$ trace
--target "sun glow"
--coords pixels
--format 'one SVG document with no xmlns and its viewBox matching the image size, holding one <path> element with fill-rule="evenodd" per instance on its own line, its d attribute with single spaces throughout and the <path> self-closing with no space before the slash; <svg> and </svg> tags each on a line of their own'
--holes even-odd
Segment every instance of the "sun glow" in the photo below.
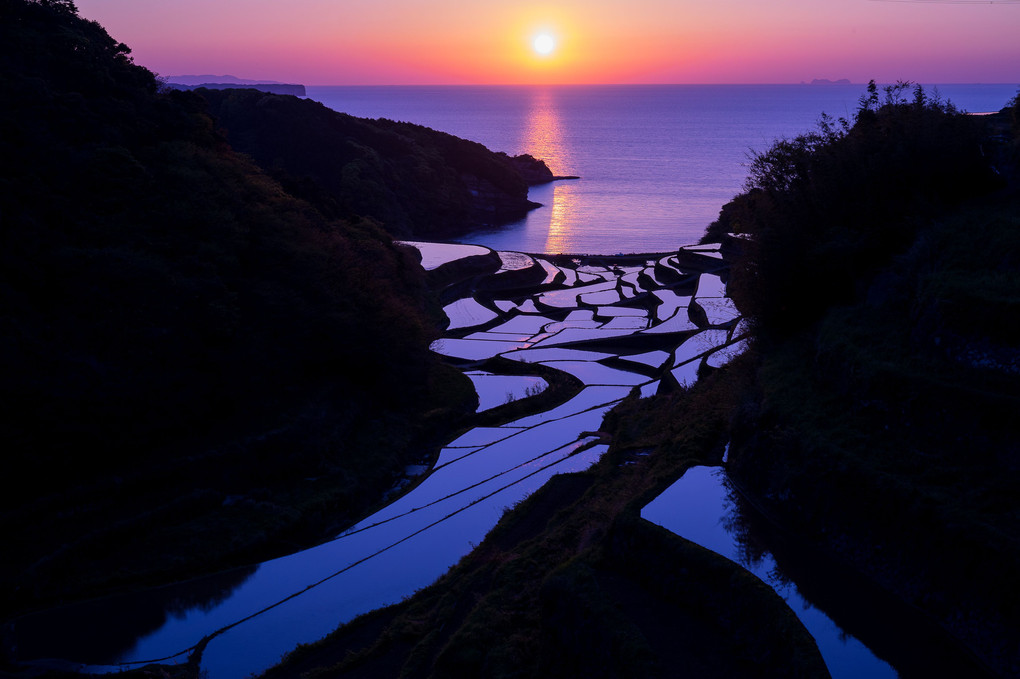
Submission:
<svg viewBox="0 0 1020 679">
<path fill-rule="evenodd" d="M 1020 41 L 1016 41 L 1016 2 L 1000 0 L 981 6 L 963 0 L 938 3 L 938 12 L 924 2 L 859 2 L 821 3 L 738 0 L 717 3 L 668 0 L 580 0 L 465 3 L 461 0 L 347 0 L 297 0 L 288 3 L 245 0 L 146 2 L 135 0 L 74 0 L 83 18 L 98 20 L 116 40 L 130 44 L 136 62 L 163 74 L 217 73 L 316 85 L 619 83 L 794 83 L 818 77 L 850 78 L 853 82 L 911 80 L 921 82 L 1014 82 L 1020 57 Z"/>
<path fill-rule="evenodd" d="M 538 54 L 544 56 L 549 55 L 556 49 L 556 42 L 553 36 L 547 33 L 543 33 L 534 37 L 532 44 L 534 51 Z"/>
</svg>

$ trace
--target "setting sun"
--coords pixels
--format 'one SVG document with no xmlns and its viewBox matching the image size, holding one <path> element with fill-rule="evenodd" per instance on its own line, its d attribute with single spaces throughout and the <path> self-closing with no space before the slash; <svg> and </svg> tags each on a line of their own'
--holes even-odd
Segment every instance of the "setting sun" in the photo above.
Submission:
<svg viewBox="0 0 1020 679">
<path fill-rule="evenodd" d="M 544 33 L 536 36 L 533 40 L 532 46 L 535 52 L 540 55 L 548 55 L 552 53 L 556 46 L 555 39 L 550 34 Z"/>
<path fill-rule="evenodd" d="M 828 3 L 823 10 L 807 2 L 783 3 L 782 13 L 769 3 L 736 0 L 732 3 L 678 3 L 672 0 L 638 0 L 632 4 L 608 0 L 527 1 L 519 3 L 395 0 L 389 2 L 300 0 L 290 3 L 254 3 L 238 0 L 214 2 L 152 3 L 133 0 L 75 0 L 83 15 L 98 19 L 112 34 L 132 47 L 134 59 L 160 74 L 219 73 L 309 84 L 513 84 L 541 82 L 584 83 L 797 83 L 819 78 L 890 82 L 905 78 L 922 82 L 1014 82 L 1018 55 L 1015 36 L 1019 1 L 982 5 L 939 1 L 937 11 L 927 3 L 885 2 Z"/>
</svg>

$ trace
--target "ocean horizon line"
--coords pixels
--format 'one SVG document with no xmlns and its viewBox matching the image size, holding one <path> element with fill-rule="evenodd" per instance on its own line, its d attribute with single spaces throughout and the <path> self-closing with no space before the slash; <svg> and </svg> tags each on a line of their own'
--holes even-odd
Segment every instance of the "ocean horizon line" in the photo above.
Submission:
<svg viewBox="0 0 1020 679">
<path fill-rule="evenodd" d="M 397 87 L 408 88 L 436 88 L 440 87 L 451 88 L 489 87 L 496 88 L 537 87 L 661 87 L 751 87 L 807 86 L 812 87 L 845 86 L 866 86 L 867 82 L 830 81 L 826 83 L 814 83 L 809 81 L 765 83 L 440 83 L 424 84 L 420 83 L 390 84 L 337 84 L 303 83 L 308 87 L 352 87 L 375 88 Z M 911 84 L 919 84 L 926 87 L 935 86 L 1012 86 L 1020 88 L 1020 79 L 1016 82 L 954 82 L 942 81 L 938 82 L 902 80 Z M 895 82 L 875 82 L 880 86 L 896 84 Z"/>
</svg>

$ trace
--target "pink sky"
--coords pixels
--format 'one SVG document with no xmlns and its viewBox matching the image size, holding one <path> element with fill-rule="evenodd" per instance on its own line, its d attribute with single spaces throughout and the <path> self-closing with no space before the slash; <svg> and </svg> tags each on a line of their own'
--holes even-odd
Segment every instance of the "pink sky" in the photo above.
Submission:
<svg viewBox="0 0 1020 679">
<path fill-rule="evenodd" d="M 834 0 L 572 0 L 537 2 L 502 0 L 184 0 L 76 0 L 81 16 L 99 21 L 115 38 L 132 47 L 136 62 L 162 75 L 211 74 L 319 85 L 370 84 L 651 83 L 793 83 L 818 78 L 936 83 L 1020 83 L 1020 0 L 973 2 Z M 558 44 L 552 55 L 540 56 L 530 48 L 533 39 L 540 31 L 552 35 Z"/>
</svg>

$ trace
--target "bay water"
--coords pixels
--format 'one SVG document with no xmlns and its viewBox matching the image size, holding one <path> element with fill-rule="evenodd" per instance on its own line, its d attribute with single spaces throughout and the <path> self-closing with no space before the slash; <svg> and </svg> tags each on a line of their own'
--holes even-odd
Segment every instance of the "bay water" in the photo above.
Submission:
<svg viewBox="0 0 1020 679">
<path fill-rule="evenodd" d="M 416 123 L 482 143 L 490 149 L 514 155 L 528 153 L 546 161 L 554 174 L 581 177 L 532 188 L 530 198 L 544 205 L 523 219 L 503 227 L 467 234 L 460 241 L 490 246 L 495 249 L 536 253 L 608 254 L 669 251 L 698 240 L 726 202 L 742 190 L 749 153 L 767 150 L 775 140 L 814 130 L 822 113 L 851 120 L 867 87 L 861 83 L 822 85 L 475 86 L 392 86 L 307 87 L 308 97 L 336 110 L 360 117 L 385 118 Z M 967 112 L 999 111 L 1017 92 L 1016 84 L 980 85 L 949 85 L 925 86 Z"/>
</svg>

